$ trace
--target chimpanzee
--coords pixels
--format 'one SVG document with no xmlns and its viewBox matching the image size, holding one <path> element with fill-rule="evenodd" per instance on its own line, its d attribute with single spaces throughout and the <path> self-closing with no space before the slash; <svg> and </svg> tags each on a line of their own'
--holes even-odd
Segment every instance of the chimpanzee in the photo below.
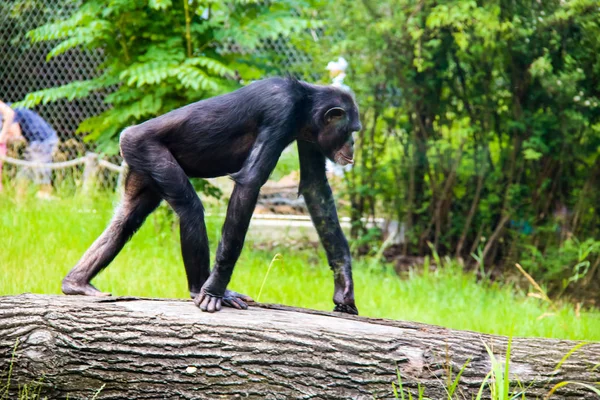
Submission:
<svg viewBox="0 0 600 400">
<path fill-rule="evenodd" d="M 62 291 L 66 294 L 100 296 L 109 295 L 98 290 L 89 282 L 109 264 L 147 217 L 164 198 L 179 216 L 181 248 L 190 294 L 201 310 L 211 312 L 219 311 L 223 305 L 245 310 L 252 298 L 226 289 L 240 254 L 261 186 L 266 182 L 283 150 L 294 140 L 298 141 L 301 180 L 299 190 L 304 198 L 334 274 L 334 311 L 356 314 L 349 247 L 340 226 L 331 190 L 326 177 L 325 157 L 342 165 L 353 162 L 353 133 L 361 129 L 357 106 L 352 96 L 342 88 L 309 84 L 292 78 L 270 78 L 253 83 L 230 93 L 193 103 L 137 125 L 125 129 L 120 136 L 121 153 L 128 166 L 122 202 L 109 225 L 62 282 Z M 202 204 L 187 177 L 210 178 L 229 174 L 235 183 L 229 203 L 214 266 L 211 273 L 209 247 Z"/>
</svg>

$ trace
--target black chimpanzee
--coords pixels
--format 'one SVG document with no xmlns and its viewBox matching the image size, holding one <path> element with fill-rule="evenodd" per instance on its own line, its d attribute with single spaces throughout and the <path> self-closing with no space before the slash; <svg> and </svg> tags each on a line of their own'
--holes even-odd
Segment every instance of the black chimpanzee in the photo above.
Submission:
<svg viewBox="0 0 600 400">
<path fill-rule="evenodd" d="M 266 182 L 283 150 L 294 140 L 298 141 L 301 176 L 299 191 L 304 197 L 334 274 L 335 289 L 333 299 L 336 311 L 357 314 L 354 297 L 349 247 L 340 227 L 332 193 L 325 174 L 325 157 L 342 165 L 353 162 L 353 142 L 352 133 L 361 129 L 357 106 L 350 94 L 336 87 L 313 85 L 290 78 L 271 78 L 253 83 L 234 92 L 194 103 L 124 130 L 120 138 L 121 153 L 128 166 L 123 199 L 110 224 L 63 280 L 62 289 L 65 294 L 79 294 L 97 296 L 109 295 L 98 290 L 89 282 L 110 263 L 138 228 L 164 198 L 180 218 L 181 249 L 191 296 L 202 311 L 220 311 L 222 304 L 244 310 L 252 298 L 226 289 L 243 246 L 245 237 L 261 186 Z M 208 240 L 204 220 L 203 206 L 187 177 L 211 178 L 228 174 L 236 181 L 230 200 L 214 267 L 211 272 Z"/>
</svg>

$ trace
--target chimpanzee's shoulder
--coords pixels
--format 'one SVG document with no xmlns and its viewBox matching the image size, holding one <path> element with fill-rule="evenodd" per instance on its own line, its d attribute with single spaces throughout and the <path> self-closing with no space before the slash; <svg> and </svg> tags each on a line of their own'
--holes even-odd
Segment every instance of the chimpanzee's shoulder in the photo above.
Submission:
<svg viewBox="0 0 600 400">
<path fill-rule="evenodd" d="M 257 106 L 268 103 L 269 108 L 289 107 L 293 104 L 301 100 L 306 97 L 306 91 L 303 85 L 299 81 L 278 77 L 272 77 L 253 82 L 229 95 L 235 97 L 236 102 L 244 104 L 248 102 Z"/>
<path fill-rule="evenodd" d="M 256 90 L 265 91 L 272 91 L 274 92 L 284 90 L 288 90 L 293 87 L 298 85 L 299 81 L 290 78 L 278 77 L 271 77 L 255 81 L 246 87 L 248 88 L 252 88 Z"/>
</svg>

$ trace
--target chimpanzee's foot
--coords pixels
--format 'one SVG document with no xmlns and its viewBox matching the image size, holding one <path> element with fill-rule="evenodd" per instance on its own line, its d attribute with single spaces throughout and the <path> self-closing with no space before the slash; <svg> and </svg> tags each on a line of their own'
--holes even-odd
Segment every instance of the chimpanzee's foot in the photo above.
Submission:
<svg viewBox="0 0 600 400">
<path fill-rule="evenodd" d="M 335 312 L 340 312 L 349 314 L 354 315 L 358 315 L 358 311 L 356 306 L 353 304 L 336 304 L 335 308 L 334 309 Z"/>
<path fill-rule="evenodd" d="M 248 305 L 246 304 L 255 301 L 250 297 L 227 289 L 222 297 L 212 295 L 202 292 L 194 298 L 194 302 L 202 311 L 213 312 L 218 311 L 224 306 L 240 309 L 247 309 Z"/>
<path fill-rule="evenodd" d="M 62 283 L 62 292 L 67 295 L 83 295 L 101 297 L 111 296 L 111 293 L 102 292 L 89 283 L 80 283 L 70 280 L 64 279 Z"/>
<path fill-rule="evenodd" d="M 335 305 L 334 311 L 339 312 L 345 313 L 353 315 L 358 315 L 358 310 L 355 304 L 355 302 L 352 284 L 345 284 L 335 281 L 333 301 Z"/>
<path fill-rule="evenodd" d="M 224 305 L 230 307 L 240 309 L 248 309 L 248 303 L 253 303 L 254 301 L 252 298 L 246 295 L 235 292 L 236 291 L 226 290 L 223 300 Z"/>
</svg>

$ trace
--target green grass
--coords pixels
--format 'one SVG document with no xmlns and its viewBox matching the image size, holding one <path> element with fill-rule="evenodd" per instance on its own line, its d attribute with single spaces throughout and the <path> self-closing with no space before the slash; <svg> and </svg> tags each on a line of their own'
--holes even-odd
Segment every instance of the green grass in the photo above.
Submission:
<svg viewBox="0 0 600 400">
<path fill-rule="evenodd" d="M 424 322 L 453 328 L 516 336 L 535 336 L 574 339 L 600 340 L 600 312 L 584 312 L 578 317 L 570 305 L 552 305 L 539 299 L 529 297 L 508 285 L 478 283 L 475 277 L 452 264 L 427 274 L 411 273 L 409 279 L 400 279 L 387 267 L 359 261 L 354 264 L 356 299 L 361 315 Z M 75 264 L 86 249 L 102 231 L 110 219 L 115 201 L 112 195 L 95 199 L 62 199 L 51 201 L 29 199 L 18 205 L 8 195 L 0 196 L 0 294 L 37 293 L 60 293 L 60 280 Z M 165 209 L 159 209 L 108 268 L 93 282 L 102 290 L 118 295 L 181 298 L 187 298 L 186 283 L 178 242 L 178 229 L 169 225 Z M 323 251 L 294 251 L 281 245 L 270 251 L 255 249 L 250 235 L 234 274 L 230 288 L 257 297 L 274 254 L 281 253 L 281 259 L 273 263 L 261 293 L 261 301 L 326 310 L 331 310 L 332 280 Z M 213 259 L 222 219 L 210 216 L 207 221 Z"/>
</svg>

